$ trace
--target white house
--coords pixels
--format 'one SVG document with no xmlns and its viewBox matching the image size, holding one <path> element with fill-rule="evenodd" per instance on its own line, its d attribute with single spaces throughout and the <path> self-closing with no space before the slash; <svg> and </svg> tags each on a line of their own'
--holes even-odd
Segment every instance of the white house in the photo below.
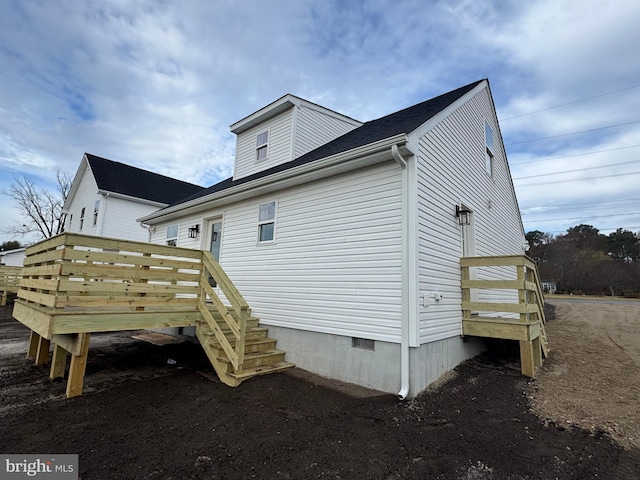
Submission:
<svg viewBox="0 0 640 480">
<path fill-rule="evenodd" d="M 525 237 L 488 80 L 481 80 L 376 120 L 362 123 L 289 94 L 230 126 L 237 139 L 234 176 L 140 219 L 152 232 L 151 241 L 201 249 L 210 249 L 282 349 L 300 367 L 318 374 L 412 397 L 445 372 L 484 349 L 482 341 L 462 336 L 460 256 L 522 255 Z"/>
<path fill-rule="evenodd" d="M 63 208 L 66 214 L 65 231 L 147 242 L 150 234 L 135 220 L 140 217 L 179 200 L 200 190 L 204 187 L 185 182 L 93 155 L 85 153 L 81 161 Z"/>
<path fill-rule="evenodd" d="M 19 248 L 11 250 L 4 251 L 0 251 L 0 266 L 17 266 L 22 267 L 25 256 L 25 252 L 26 248 Z"/>
</svg>

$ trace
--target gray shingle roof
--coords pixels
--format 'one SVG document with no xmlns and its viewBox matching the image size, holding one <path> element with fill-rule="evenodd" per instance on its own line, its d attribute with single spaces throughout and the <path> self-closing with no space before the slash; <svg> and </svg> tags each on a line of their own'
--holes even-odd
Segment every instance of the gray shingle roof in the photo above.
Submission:
<svg viewBox="0 0 640 480">
<path fill-rule="evenodd" d="M 203 187 L 114 161 L 87 153 L 85 154 L 99 189 L 105 191 L 129 196 L 166 204 L 172 204 L 203 189 Z"/>
<path fill-rule="evenodd" d="M 229 178 L 180 200 L 175 205 L 199 198 L 238 185 L 284 171 L 288 169 L 324 158 L 400 134 L 405 133 L 410 133 L 439 113 L 481 83 L 483 79 L 472 83 L 426 101 L 372 121 L 367 122 L 357 128 L 293 160 L 236 180 Z"/>
</svg>

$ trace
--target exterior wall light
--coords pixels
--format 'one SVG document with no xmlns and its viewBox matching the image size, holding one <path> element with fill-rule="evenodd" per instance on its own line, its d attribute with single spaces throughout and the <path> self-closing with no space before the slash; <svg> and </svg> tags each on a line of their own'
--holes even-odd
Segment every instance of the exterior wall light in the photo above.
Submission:
<svg viewBox="0 0 640 480">
<path fill-rule="evenodd" d="M 197 224 L 188 228 L 188 237 L 191 238 L 197 238 L 199 234 L 199 224 Z"/>
<path fill-rule="evenodd" d="M 458 219 L 459 225 L 470 225 L 471 215 L 471 210 L 467 209 L 466 207 L 462 207 L 458 205 L 456 205 L 455 210 L 455 215 Z"/>
</svg>

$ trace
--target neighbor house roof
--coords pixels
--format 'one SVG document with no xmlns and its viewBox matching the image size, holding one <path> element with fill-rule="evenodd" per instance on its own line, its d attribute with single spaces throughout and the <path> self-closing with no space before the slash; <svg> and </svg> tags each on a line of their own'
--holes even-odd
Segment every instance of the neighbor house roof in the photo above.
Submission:
<svg viewBox="0 0 640 480">
<path fill-rule="evenodd" d="M 87 153 L 85 153 L 88 162 L 92 171 L 99 190 L 128 196 L 165 204 L 172 204 L 203 189 L 201 186 L 182 181 Z"/>
<path fill-rule="evenodd" d="M 181 199 L 172 206 L 190 201 L 248 182 L 290 169 L 295 167 L 379 141 L 399 134 L 412 132 L 466 94 L 472 90 L 484 80 L 480 80 L 423 102 L 375 120 L 369 121 L 341 136 L 293 160 L 236 180 L 229 178 L 210 187 L 196 192 L 189 196 Z"/>
</svg>

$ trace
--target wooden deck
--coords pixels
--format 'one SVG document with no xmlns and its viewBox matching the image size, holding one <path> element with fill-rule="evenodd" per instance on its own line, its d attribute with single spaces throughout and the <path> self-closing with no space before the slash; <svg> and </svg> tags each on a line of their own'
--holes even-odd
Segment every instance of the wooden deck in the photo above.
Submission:
<svg viewBox="0 0 640 480">
<path fill-rule="evenodd" d="M 67 387 L 67 397 L 81 395 L 91 333 L 99 332 L 195 326 L 197 335 L 222 381 L 235 387 L 244 379 L 267 372 L 266 364 L 270 365 L 270 372 L 294 366 L 284 360 L 284 352 L 277 358 L 265 347 L 264 356 L 273 360 L 256 360 L 262 353 L 253 350 L 251 365 L 245 368 L 247 333 L 247 325 L 251 321 L 257 324 L 247 303 L 223 270 L 208 252 L 167 246 L 75 234 L 65 233 L 28 248 L 12 316 L 32 330 L 28 353 L 40 366 L 48 363 L 51 343 L 53 347 L 50 378 L 64 377 L 68 353 L 71 357 Z"/>
<path fill-rule="evenodd" d="M 17 294 L 19 287 L 19 280 L 21 276 L 22 267 L 8 266 L 0 266 L 0 306 L 5 306 L 7 302 L 8 296 L 11 292 Z"/>
<path fill-rule="evenodd" d="M 525 256 L 498 256 L 496 257 L 471 257 L 461 258 L 462 282 L 463 335 L 512 340 L 518 341 L 520 346 L 521 370 L 524 375 L 534 377 L 537 369 L 549 352 L 548 342 L 545 331 L 544 300 L 536 265 L 531 259 Z M 492 302 L 493 297 L 501 300 Z M 513 298 L 511 302 L 502 299 Z"/>
</svg>

